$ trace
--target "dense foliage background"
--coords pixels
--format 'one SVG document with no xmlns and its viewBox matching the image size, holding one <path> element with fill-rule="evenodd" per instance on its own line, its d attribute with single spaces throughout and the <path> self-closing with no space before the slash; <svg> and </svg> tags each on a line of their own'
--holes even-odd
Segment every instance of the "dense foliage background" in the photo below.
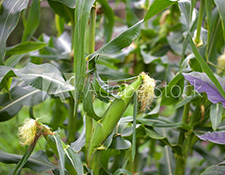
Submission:
<svg viewBox="0 0 225 175">
<path fill-rule="evenodd" d="M 118 0 L 114 1 L 98 0 L 49 0 L 45 1 L 35 0 L 0 0 L 0 136 L 0 174 L 95 174 L 138 174 L 142 175 L 169 174 L 181 175 L 186 174 L 225 174 L 224 151 L 225 137 L 224 126 L 225 88 L 224 74 L 225 68 L 225 0 L 139 0 Z M 34 141 L 27 146 L 22 145 L 18 137 L 18 129 L 23 123 L 26 118 L 37 120 L 37 126 L 44 126 L 44 130 L 36 133 Z M 151 103 L 141 94 L 136 85 L 143 84 L 143 77 L 140 72 L 146 72 L 150 77 L 154 78 L 156 83 L 154 99 Z M 130 86 L 133 93 L 128 97 L 126 96 L 130 91 Z M 147 105 L 146 110 L 142 108 L 143 103 Z M 50 133 L 49 127 L 55 133 Z M 43 135 L 40 139 L 38 134 Z"/>
</svg>

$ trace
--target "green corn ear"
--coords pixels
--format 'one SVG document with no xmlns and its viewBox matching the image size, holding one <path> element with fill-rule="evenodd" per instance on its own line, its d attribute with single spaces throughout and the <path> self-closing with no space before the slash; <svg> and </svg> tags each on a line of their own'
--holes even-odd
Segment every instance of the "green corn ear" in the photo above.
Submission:
<svg viewBox="0 0 225 175">
<path fill-rule="evenodd" d="M 148 108 L 152 101 L 154 96 L 154 89 L 156 84 L 155 80 L 149 77 L 146 73 L 142 72 L 134 82 L 125 88 L 125 89 L 122 93 L 120 99 L 115 99 L 111 105 L 108 108 L 104 114 L 101 121 L 98 121 L 98 122 L 93 129 L 94 132 L 93 132 L 87 153 L 88 154 L 88 158 L 87 162 L 89 167 L 93 170 L 94 174 L 94 175 L 98 175 L 101 165 L 101 152 L 105 149 L 103 145 L 102 146 L 103 143 L 106 139 L 112 132 L 118 122 L 131 101 L 135 92 L 139 93 L 138 94 L 138 100 L 140 101 L 141 105 L 141 111 L 142 111 L 147 108 Z"/>
<path fill-rule="evenodd" d="M 120 119 L 122 115 L 131 101 L 135 92 L 137 91 L 142 83 L 142 76 L 140 75 L 132 84 L 128 85 L 122 93 L 121 96 L 123 96 L 119 99 L 115 99 L 111 105 L 110 105 L 106 111 L 103 116 L 103 119 L 97 123 L 96 127 L 94 129 L 94 133 L 93 133 L 88 152 L 88 163 L 91 167 L 91 161 L 95 159 L 94 156 L 93 158 L 95 152 L 101 149 L 101 146 L 105 140 L 111 133 Z M 95 174 L 99 171 L 95 171 L 95 173 L 93 174 Z M 94 166 L 90 168 L 94 169 Z"/>
</svg>

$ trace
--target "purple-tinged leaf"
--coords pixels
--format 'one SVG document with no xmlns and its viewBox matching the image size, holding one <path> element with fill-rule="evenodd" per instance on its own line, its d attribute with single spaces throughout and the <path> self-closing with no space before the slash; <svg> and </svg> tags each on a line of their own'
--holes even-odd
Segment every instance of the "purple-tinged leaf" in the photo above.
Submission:
<svg viewBox="0 0 225 175">
<path fill-rule="evenodd" d="M 202 135 L 196 135 L 202 140 L 207 140 L 214 143 L 225 145 L 225 131 L 219 131 L 217 132 L 208 132 Z"/>
<path fill-rule="evenodd" d="M 219 102 L 221 102 L 224 108 L 225 108 L 225 100 L 222 95 L 221 95 L 219 91 L 214 84 L 205 73 L 193 72 L 189 73 L 183 73 L 184 78 L 189 81 L 191 85 L 193 85 L 196 91 L 200 93 L 202 92 L 206 92 L 209 100 L 213 103 L 215 104 Z M 218 76 L 216 76 L 217 79 L 221 85 L 224 90 L 225 90 L 225 80 L 222 78 Z"/>
</svg>

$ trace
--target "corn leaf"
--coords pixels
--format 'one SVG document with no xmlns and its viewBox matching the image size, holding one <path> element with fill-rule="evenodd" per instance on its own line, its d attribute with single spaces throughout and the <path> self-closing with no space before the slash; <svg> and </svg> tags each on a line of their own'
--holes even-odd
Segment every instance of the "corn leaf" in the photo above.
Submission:
<svg viewBox="0 0 225 175">
<path fill-rule="evenodd" d="M 36 88 L 40 90 L 45 91 L 50 94 L 56 94 L 64 92 L 71 91 L 75 89 L 72 85 L 65 81 L 61 74 L 61 72 L 55 67 L 48 63 L 40 65 L 36 65 L 31 63 L 28 63 L 24 68 L 20 69 L 16 69 L 9 67 L 4 66 L 0 66 L 0 83 L 5 77 L 16 76 L 21 79 L 27 84 Z M 50 74 L 49 70 L 51 70 Z"/>
<path fill-rule="evenodd" d="M 144 21 L 145 21 L 151 18 L 163 10 L 170 6 L 176 2 L 178 1 L 176 0 L 157 0 L 153 2 L 148 11 L 144 19 Z"/>
<path fill-rule="evenodd" d="M 31 41 L 27 41 L 15 46 L 7 48 L 6 51 L 6 55 L 14 55 L 28 53 L 32 51 L 38 50 L 46 46 L 46 43 L 36 42 Z"/>
<path fill-rule="evenodd" d="M 19 172 L 27 162 L 30 156 L 33 151 L 36 144 L 36 143 L 33 142 L 27 149 L 25 153 L 18 163 L 15 168 L 10 174 L 17 175 Z"/>
<path fill-rule="evenodd" d="M 105 0 L 98 0 L 98 1 L 101 5 L 104 10 L 104 24 L 103 22 L 104 26 L 104 41 L 105 43 L 109 42 L 113 33 L 114 19 L 114 13 L 112 9 L 109 5 L 107 1 Z"/>
<path fill-rule="evenodd" d="M 40 172 L 56 169 L 58 169 L 58 167 L 49 162 L 47 155 L 42 151 L 39 151 L 31 155 L 23 167 L 29 168 L 33 170 L 33 171 Z M 17 164 L 22 158 L 22 156 L 20 155 L 7 153 L 0 150 L 0 162 L 2 162 L 6 164 Z"/>
<path fill-rule="evenodd" d="M 85 30 L 84 30 L 87 26 L 88 19 L 91 8 L 95 0 L 85 0 L 79 1 L 80 0 L 76 1 L 75 18 L 76 26 L 75 24 L 74 43 L 74 58 L 75 58 L 74 62 L 75 82 L 76 89 L 75 90 L 75 107 L 78 103 L 78 101 L 82 92 L 84 85 L 85 78 L 86 74 L 86 69 L 85 50 Z"/>
<path fill-rule="evenodd" d="M 29 11 L 28 18 L 26 22 L 23 36 L 22 40 L 23 42 L 26 41 L 30 40 L 32 36 L 38 27 L 38 26 L 40 22 L 40 1 L 38 0 L 33 0 L 32 4 Z"/>
<path fill-rule="evenodd" d="M 143 23 L 143 20 L 140 21 L 118 36 L 106 44 L 97 51 L 96 50 L 95 54 L 113 54 L 130 45 L 135 38 L 139 35 L 140 31 L 141 24 Z"/>
<path fill-rule="evenodd" d="M 15 67 L 19 62 L 26 54 L 22 54 L 20 55 L 13 55 L 8 58 L 5 62 L 5 65 L 11 67 Z"/>
<path fill-rule="evenodd" d="M 218 9 L 222 25 L 223 29 L 223 34 L 225 40 L 225 12 L 224 8 L 225 10 L 225 5 L 224 0 L 215 0 L 215 3 Z"/>
<path fill-rule="evenodd" d="M 83 169 L 83 167 L 80 156 L 74 152 L 74 150 L 70 147 L 67 148 L 63 150 L 65 150 L 65 153 L 67 157 L 70 161 L 72 165 L 77 172 L 78 175 L 82 175 L 84 174 Z"/>
<path fill-rule="evenodd" d="M 74 0 L 50 0 L 48 1 L 53 1 L 58 2 L 62 4 L 64 4 L 70 8 L 75 8 L 76 1 Z"/>
<path fill-rule="evenodd" d="M 193 41 L 190 34 L 188 34 L 189 40 L 189 42 L 192 48 L 193 52 L 196 57 L 196 58 L 201 66 L 202 69 L 207 75 L 215 85 L 219 91 L 220 93 L 223 97 L 224 99 L 225 97 L 225 93 L 221 85 L 215 76 L 212 71 L 207 64 L 200 54 Z"/>
<path fill-rule="evenodd" d="M 74 8 L 71 8 L 64 4 L 65 3 L 60 3 L 63 1 L 59 0 L 48 0 L 49 5 L 53 10 L 54 12 L 63 18 L 64 18 L 67 23 L 69 22 L 73 22 L 71 23 L 74 24 Z M 73 2 L 75 2 L 74 0 Z"/>
<path fill-rule="evenodd" d="M 56 146 L 58 153 L 59 159 L 59 163 L 60 169 L 59 167 L 60 175 L 64 175 L 65 173 L 65 152 L 62 146 L 61 140 L 58 134 L 54 135 L 53 136 Z"/>
<path fill-rule="evenodd" d="M 50 94 L 56 94 L 68 91 L 70 91 L 74 90 L 74 86 L 71 85 L 67 82 L 66 82 L 62 76 L 60 71 L 55 67 L 47 63 L 45 64 L 40 65 L 36 65 L 31 63 L 28 63 L 27 66 L 21 69 L 18 69 L 14 71 L 17 76 L 18 77 L 24 81 L 25 83 L 43 91 L 45 91 Z M 51 70 L 50 72 L 48 71 Z"/>
<path fill-rule="evenodd" d="M 21 109 L 24 106 L 34 106 L 42 102 L 46 99 L 47 95 L 46 93 L 32 87 L 27 87 L 23 88 L 18 86 L 16 86 L 10 90 L 9 93 L 2 94 L 0 97 L 0 122 L 8 120 L 15 116 Z"/>
<path fill-rule="evenodd" d="M 24 1 L 18 0 L 4 0 L 2 4 L 1 5 L 0 25 L 0 65 L 3 65 L 5 53 L 6 41 L 10 34 L 16 26 L 19 20 L 20 12 L 27 7 L 29 0 L 22 0 Z"/>
</svg>

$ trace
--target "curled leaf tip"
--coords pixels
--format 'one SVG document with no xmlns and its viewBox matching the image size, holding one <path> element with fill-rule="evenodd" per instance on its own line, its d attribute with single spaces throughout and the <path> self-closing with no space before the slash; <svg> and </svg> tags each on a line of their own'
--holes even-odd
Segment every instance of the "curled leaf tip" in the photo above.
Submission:
<svg viewBox="0 0 225 175">
<path fill-rule="evenodd" d="M 138 98 L 141 104 L 141 111 L 142 111 L 149 107 L 150 103 L 151 104 L 154 97 L 154 90 L 156 83 L 156 81 L 145 73 L 143 71 L 140 75 L 142 76 L 143 83 L 141 85 L 138 91 Z"/>
</svg>

